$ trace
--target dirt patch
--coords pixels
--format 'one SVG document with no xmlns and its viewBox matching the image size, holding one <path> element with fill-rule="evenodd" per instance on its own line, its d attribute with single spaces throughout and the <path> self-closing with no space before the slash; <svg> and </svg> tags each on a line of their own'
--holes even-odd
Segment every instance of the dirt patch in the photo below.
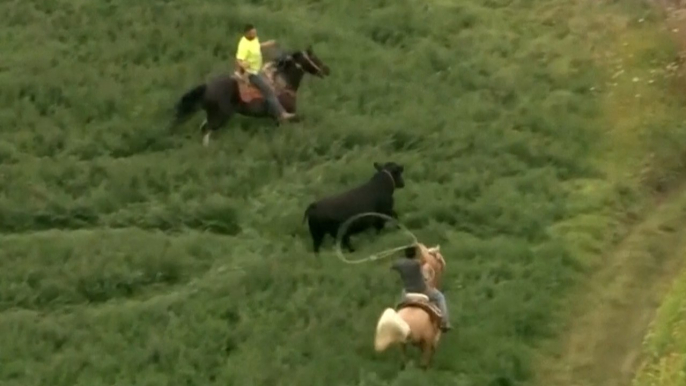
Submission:
<svg viewBox="0 0 686 386">
<path fill-rule="evenodd" d="M 630 386 L 639 362 L 643 339 L 659 305 L 682 266 L 683 259 L 680 253 L 686 243 L 686 190 L 683 186 L 655 197 L 654 208 L 644 221 L 636 225 L 624 240 L 603 258 L 596 271 L 579 289 L 579 294 L 574 299 L 569 311 L 570 318 L 554 348 L 546 352 L 547 357 L 540 358 L 537 379 L 538 385 L 573 386 Z M 653 0 L 664 10 L 667 27 L 680 47 L 680 52 L 675 61 L 677 76 L 672 86 L 682 92 L 686 82 L 686 0 Z"/>
<path fill-rule="evenodd" d="M 549 357 L 541 360 L 542 367 L 539 372 L 538 384 L 562 386 L 611 386 L 630 385 L 639 360 L 642 341 L 656 310 L 674 278 L 681 268 L 682 259 L 679 246 L 686 241 L 686 216 L 682 215 L 686 207 L 686 191 L 683 190 L 663 201 L 646 220 L 634 227 L 632 231 L 614 251 L 606 256 L 602 266 L 581 290 L 581 294 L 574 308 L 573 317 L 563 336 L 559 350 Z"/>
<path fill-rule="evenodd" d="M 686 0 L 654 0 L 656 4 L 658 4 L 665 13 L 667 26 L 671 31 L 675 40 L 681 48 L 677 62 L 682 65 L 686 58 Z M 683 64 L 681 67 L 683 72 Z"/>
</svg>

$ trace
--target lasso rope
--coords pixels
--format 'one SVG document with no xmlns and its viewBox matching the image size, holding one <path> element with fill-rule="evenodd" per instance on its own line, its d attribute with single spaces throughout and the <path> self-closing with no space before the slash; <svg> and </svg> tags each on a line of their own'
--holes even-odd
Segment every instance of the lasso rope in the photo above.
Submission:
<svg viewBox="0 0 686 386">
<path fill-rule="evenodd" d="M 339 229 L 336 239 L 336 254 L 340 260 L 348 264 L 358 264 L 370 261 L 378 260 L 392 255 L 397 252 L 413 246 L 417 245 L 418 241 L 415 235 L 395 219 L 390 216 L 381 213 L 373 212 L 366 212 L 351 217 L 344 222 Z M 361 259 L 351 260 L 346 259 L 342 252 L 341 247 L 342 237 L 353 222 L 358 219 L 367 216 L 376 216 L 393 222 L 402 230 L 407 234 L 412 237 L 413 241 L 412 243 L 377 253 Z"/>
</svg>

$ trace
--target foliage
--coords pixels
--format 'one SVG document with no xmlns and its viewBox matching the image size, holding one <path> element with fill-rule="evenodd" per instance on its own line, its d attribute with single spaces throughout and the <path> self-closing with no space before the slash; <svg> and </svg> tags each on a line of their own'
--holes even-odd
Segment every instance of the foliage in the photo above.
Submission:
<svg viewBox="0 0 686 386">
<path fill-rule="evenodd" d="M 639 370 L 633 382 L 633 386 L 660 386 L 683 385 L 686 381 L 686 275 L 682 274 L 677 280 L 659 309 L 644 343 L 644 353 L 645 359 Z M 681 248 L 682 254 L 685 248 Z"/>
<path fill-rule="evenodd" d="M 593 91 L 610 77 L 591 49 L 588 32 L 608 11 L 567 1 L 371 1 L 263 0 L 232 4 L 217 0 L 169 2 L 26 0 L 3 2 L 0 77 L 0 266 L 0 381 L 6 385 L 186 384 L 191 385 L 406 385 L 447 382 L 460 385 L 514 385 L 529 381 L 530 357 L 538 339 L 552 335 L 557 300 L 582 269 L 583 256 L 602 248 L 616 212 L 635 208 L 640 201 L 638 184 L 617 181 L 607 170 L 627 172 L 625 158 L 610 160 L 604 99 L 608 92 Z M 331 253 L 313 257 L 302 215 L 309 201 L 369 179 L 374 160 L 405 164 L 407 187 L 395 196 L 401 220 L 426 244 L 440 243 L 449 264 L 444 287 L 457 330 L 444 337 L 433 372 L 399 371 L 396 354 L 373 355 L 371 341 L 376 319 L 400 291 L 386 264 L 345 265 Z M 304 122 L 275 129 L 266 121 L 235 118 L 207 150 L 199 145 L 200 114 L 179 133 L 166 132 L 171 107 L 186 89 L 229 67 L 241 27 L 247 20 L 257 24 L 262 38 L 275 38 L 288 48 L 298 48 L 314 41 L 316 54 L 332 68 L 331 78 L 307 80 L 299 95 Z M 361 255 L 405 242 L 401 234 L 389 232 L 380 237 L 359 237 L 353 240 Z M 650 150 L 638 145 L 623 154 L 640 159 Z M 581 25 L 564 21 L 571 15 L 589 22 Z"/>
</svg>

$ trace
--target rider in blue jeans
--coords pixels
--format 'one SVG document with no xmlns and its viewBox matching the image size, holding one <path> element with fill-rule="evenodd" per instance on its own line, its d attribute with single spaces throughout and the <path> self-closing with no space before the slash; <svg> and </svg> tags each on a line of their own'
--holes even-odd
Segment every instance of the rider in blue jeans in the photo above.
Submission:
<svg viewBox="0 0 686 386">
<path fill-rule="evenodd" d="M 443 315 L 441 328 L 445 333 L 452 328 L 449 320 L 449 316 L 446 301 L 444 295 L 438 290 L 427 286 L 422 272 L 421 263 L 418 258 L 419 252 L 417 247 L 410 247 L 405 250 L 405 258 L 400 258 L 393 263 L 391 269 L 396 271 L 400 274 L 403 284 L 402 300 L 406 293 L 419 293 L 427 295 L 431 301 L 437 304 Z"/>
<path fill-rule="evenodd" d="M 260 90 L 265 99 L 270 114 L 276 119 L 281 121 L 293 118 L 296 115 L 286 112 L 278 100 L 276 94 L 272 88 L 260 73 L 263 63 L 261 48 L 273 45 L 275 41 L 271 40 L 261 43 L 258 37 L 256 28 L 251 24 L 247 24 L 244 29 L 244 34 L 239 42 L 236 54 L 236 63 L 238 68 L 241 73 L 247 73 L 249 82 Z"/>
</svg>

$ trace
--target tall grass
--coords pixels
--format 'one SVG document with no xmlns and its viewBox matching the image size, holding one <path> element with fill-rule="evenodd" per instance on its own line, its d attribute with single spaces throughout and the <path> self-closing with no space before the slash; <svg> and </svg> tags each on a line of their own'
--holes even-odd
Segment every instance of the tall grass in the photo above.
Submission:
<svg viewBox="0 0 686 386">
<path fill-rule="evenodd" d="M 288 385 L 410 385 L 442 382 L 465 385 L 514 385 L 529 382 L 531 355 L 539 339 L 553 335 L 558 299 L 617 228 L 617 214 L 638 208 L 643 201 L 641 181 L 619 178 L 614 171 L 633 172 L 652 149 L 674 144 L 663 156 L 678 153 L 671 105 L 656 97 L 648 101 L 658 112 L 639 125 L 660 128 L 658 137 L 626 148 L 611 131 L 609 68 L 596 54 L 609 30 L 602 21 L 615 11 L 604 6 L 565 1 L 252 1 L 234 5 L 218 0 L 170 2 L 27 0 L 0 3 L 4 23 L 0 69 L 0 287 L 0 380 L 7 385 L 185 384 Z M 348 267 L 330 253 L 314 258 L 301 217 L 310 200 L 370 178 L 375 160 L 405 164 L 407 187 L 395 196 L 401 219 L 424 243 L 440 243 L 448 262 L 445 290 L 457 330 L 445 336 L 432 373 L 398 372 L 396 357 L 373 355 L 370 338 L 379 313 L 396 299 L 399 285 L 384 263 Z M 298 96 L 304 123 L 275 128 L 266 121 L 235 118 L 208 149 L 201 148 L 197 131 L 200 115 L 185 127 L 187 135 L 165 131 L 170 109 L 183 92 L 214 74 L 228 70 L 243 23 L 255 22 L 263 39 L 274 38 L 290 50 L 311 44 L 333 72 L 326 80 L 307 79 Z M 354 239 L 362 254 L 404 241 L 399 233 Z M 644 60 L 628 67 L 647 71 Z M 657 90 L 657 84 L 644 84 L 641 90 Z"/>
</svg>

